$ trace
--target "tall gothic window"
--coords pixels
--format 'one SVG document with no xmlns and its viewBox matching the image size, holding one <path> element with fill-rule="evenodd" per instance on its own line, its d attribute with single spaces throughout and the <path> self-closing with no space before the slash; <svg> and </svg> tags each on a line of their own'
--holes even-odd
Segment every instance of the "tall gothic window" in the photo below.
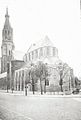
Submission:
<svg viewBox="0 0 81 120">
<path fill-rule="evenodd" d="M 30 52 L 29 54 L 29 62 L 30 60 Z"/>
<path fill-rule="evenodd" d="M 7 30 L 5 30 L 5 35 L 7 35 Z"/>
<path fill-rule="evenodd" d="M 50 54 L 50 49 L 51 48 L 47 47 L 47 56 L 51 55 Z"/>
<path fill-rule="evenodd" d="M 26 63 L 27 61 L 27 54 L 26 56 Z"/>
<path fill-rule="evenodd" d="M 53 48 L 53 56 L 55 56 L 55 48 Z"/>
<path fill-rule="evenodd" d="M 36 58 L 38 58 L 38 50 L 36 50 Z"/>
<path fill-rule="evenodd" d="M 7 30 L 5 30 L 5 40 L 7 37 Z"/>
<path fill-rule="evenodd" d="M 10 31 L 8 31 L 8 36 L 10 33 Z"/>
<path fill-rule="evenodd" d="M 40 48 L 40 57 L 43 56 L 43 48 Z"/>
<path fill-rule="evenodd" d="M 32 51 L 32 59 L 34 59 L 34 51 Z"/>
</svg>

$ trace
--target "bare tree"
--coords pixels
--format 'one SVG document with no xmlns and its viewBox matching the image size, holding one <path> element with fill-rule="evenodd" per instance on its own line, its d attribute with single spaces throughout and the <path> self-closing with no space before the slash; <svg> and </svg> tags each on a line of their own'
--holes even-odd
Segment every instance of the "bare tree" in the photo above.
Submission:
<svg viewBox="0 0 81 120">
<path fill-rule="evenodd" d="M 45 64 L 43 64 L 43 70 L 44 82 L 45 82 L 44 87 L 44 93 L 46 93 L 46 86 L 48 82 L 47 76 L 48 77 L 50 75 L 48 71 L 48 66 Z"/>
<path fill-rule="evenodd" d="M 35 72 L 35 68 L 36 70 L 35 66 L 36 65 L 32 63 L 30 64 L 29 73 L 29 82 L 32 86 L 32 91 L 34 95 L 35 93 L 35 85 L 37 82 L 37 78 Z"/>
<path fill-rule="evenodd" d="M 25 94 L 27 97 L 27 87 L 29 86 L 27 86 L 30 81 L 29 74 L 29 68 L 26 72 L 25 81 Z"/>
<path fill-rule="evenodd" d="M 46 78 L 48 75 L 48 73 L 46 65 L 42 62 L 39 61 L 36 66 L 36 68 L 35 73 L 38 78 L 39 78 L 40 82 L 41 95 L 42 94 L 43 94 L 42 81 L 44 81 L 45 79 L 45 83 L 44 92 L 46 93 Z"/>
<path fill-rule="evenodd" d="M 63 80 L 66 75 L 70 69 L 70 67 L 65 63 L 59 63 L 58 67 L 59 71 L 60 79 L 59 84 L 61 87 L 61 92 L 63 92 Z"/>
<path fill-rule="evenodd" d="M 61 87 L 61 92 L 63 92 L 63 86 L 62 88 L 63 84 L 63 80 L 62 75 L 63 75 L 63 71 L 64 70 L 60 71 L 60 79 L 59 84 Z"/>
<path fill-rule="evenodd" d="M 31 76 L 31 81 L 33 94 L 35 94 L 35 81 L 36 83 L 35 76 L 35 70 L 34 66 L 31 66 L 30 74 Z"/>
</svg>

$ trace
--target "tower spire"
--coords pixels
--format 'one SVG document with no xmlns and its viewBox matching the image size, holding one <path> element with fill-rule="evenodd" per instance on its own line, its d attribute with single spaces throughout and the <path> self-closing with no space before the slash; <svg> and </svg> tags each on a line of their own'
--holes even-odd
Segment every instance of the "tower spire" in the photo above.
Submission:
<svg viewBox="0 0 81 120">
<path fill-rule="evenodd" d="M 10 24 L 9 20 L 8 7 L 6 8 L 5 21 L 3 31 L 3 35 L 2 33 L 3 37 L 2 35 L 4 41 L 5 40 L 8 39 L 6 40 L 11 40 L 12 41 L 13 34 L 13 30 Z"/>
<path fill-rule="evenodd" d="M 7 70 L 7 62 L 13 60 L 13 54 L 12 53 L 14 49 L 13 36 L 13 29 L 10 24 L 9 19 L 8 8 L 6 8 L 5 19 L 5 21 L 4 26 L 2 32 L 2 43 L 1 50 L 2 54 L 1 63 L 1 72 L 6 72 Z"/>
<path fill-rule="evenodd" d="M 9 18 L 8 11 L 8 6 L 6 9 L 6 13 L 5 17 L 8 18 Z"/>
<path fill-rule="evenodd" d="M 5 21 L 4 28 L 7 27 L 5 28 L 10 28 L 11 26 L 10 27 L 9 16 L 8 11 L 8 7 L 6 8 Z"/>
</svg>

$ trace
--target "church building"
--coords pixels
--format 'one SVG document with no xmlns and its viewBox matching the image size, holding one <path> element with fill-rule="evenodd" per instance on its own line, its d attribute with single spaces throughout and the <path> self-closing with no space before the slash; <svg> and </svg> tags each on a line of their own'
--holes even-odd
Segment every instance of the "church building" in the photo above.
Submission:
<svg viewBox="0 0 81 120">
<path fill-rule="evenodd" d="M 25 90 L 25 85 L 27 77 L 28 71 L 28 66 L 32 64 L 32 63 L 35 64 L 40 61 L 47 65 L 48 67 L 48 71 L 50 72 L 50 76 L 48 78 L 48 82 L 47 87 L 46 85 L 48 91 L 59 91 L 60 87 L 59 83 L 60 79 L 60 77 L 59 70 L 63 69 L 63 89 L 64 91 L 67 90 L 69 91 L 70 90 L 74 87 L 74 77 L 73 70 L 72 68 L 68 66 L 68 64 L 63 62 L 63 61 L 59 59 L 58 50 L 51 41 L 47 35 L 44 39 L 42 39 L 35 43 L 30 46 L 26 53 L 22 56 L 22 60 L 17 59 L 16 60 L 14 55 L 15 48 L 13 40 L 13 30 L 10 24 L 9 19 L 8 9 L 6 9 L 5 22 L 4 27 L 2 31 L 2 38 L 1 55 L 1 72 L 0 76 L 5 76 L 4 77 L 2 77 L 6 79 L 3 79 L 0 77 L 0 88 L 8 89 L 12 89 L 21 91 Z M 36 89 L 37 91 L 40 90 L 39 82 L 37 83 L 36 84 Z M 30 83 L 28 87 L 30 91 L 31 89 L 31 85 Z M 42 84 L 44 88 L 44 83 L 42 83 Z"/>
</svg>

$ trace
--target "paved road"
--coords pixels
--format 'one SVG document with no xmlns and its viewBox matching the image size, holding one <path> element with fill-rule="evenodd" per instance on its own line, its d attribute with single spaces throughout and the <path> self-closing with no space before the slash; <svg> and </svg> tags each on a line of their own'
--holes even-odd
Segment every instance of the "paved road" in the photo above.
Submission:
<svg viewBox="0 0 81 120">
<path fill-rule="evenodd" d="M 77 100 L 73 98 L 69 98 L 55 97 L 47 97 L 31 96 L 15 95 L 14 95 L 7 93 L 0 93 L 0 120 L 81 120 L 81 104 L 80 100 Z"/>
</svg>

